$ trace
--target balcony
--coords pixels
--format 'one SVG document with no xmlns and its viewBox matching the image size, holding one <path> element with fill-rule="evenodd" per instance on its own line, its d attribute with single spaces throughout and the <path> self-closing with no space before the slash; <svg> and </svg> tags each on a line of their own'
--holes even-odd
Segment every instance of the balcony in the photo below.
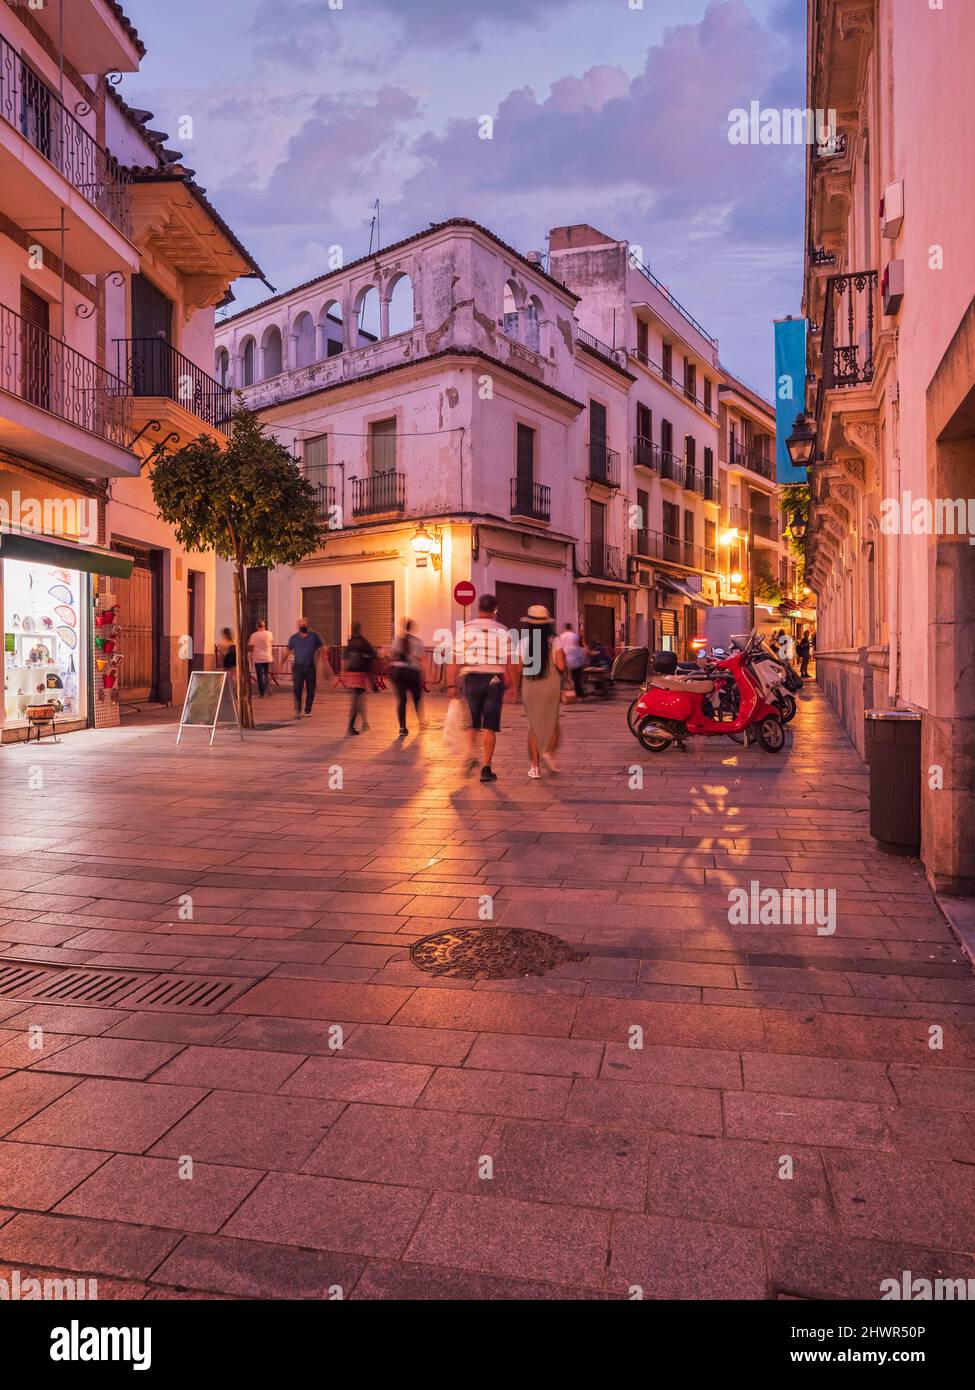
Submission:
<svg viewBox="0 0 975 1390">
<path fill-rule="evenodd" d="M 646 352 L 638 348 L 627 349 L 629 355 L 650 371 L 666 384 L 672 387 L 712 419 L 718 420 L 718 413 L 712 400 L 710 405 L 702 398 L 696 396 L 695 392 L 679 381 L 672 369 L 668 370 L 662 365 L 653 361 Z"/>
<path fill-rule="evenodd" d="M 705 500 L 710 501 L 717 501 L 719 497 L 719 486 L 718 479 L 711 473 L 705 472 L 702 476 L 702 494 Z"/>
<path fill-rule="evenodd" d="M 729 465 L 747 469 L 775 482 L 775 463 L 773 458 L 763 456 L 755 449 L 741 444 L 736 440 L 729 450 Z"/>
<path fill-rule="evenodd" d="M 140 428 L 153 417 L 185 434 L 195 431 L 195 422 L 200 421 L 226 434 L 233 406 L 232 392 L 206 373 L 163 338 L 129 340 L 115 339 L 117 374 L 129 382 L 135 402 L 136 427 Z M 139 403 L 153 400 L 155 405 L 139 407 Z M 171 403 L 180 408 L 174 412 Z M 183 412 L 196 419 L 187 419 Z"/>
<path fill-rule="evenodd" d="M 130 393 L 126 382 L 2 304 L 0 307 L 0 445 L 27 457 L 57 465 L 64 471 L 87 477 L 132 476 L 138 474 L 138 461 L 129 447 L 133 431 Z"/>
<path fill-rule="evenodd" d="M 644 437 L 638 437 L 634 444 L 634 466 L 643 468 L 653 472 L 659 472 L 660 466 L 660 453 L 659 446 L 649 439 Z"/>
<path fill-rule="evenodd" d="M 694 492 L 699 494 L 703 492 L 703 476 L 699 470 L 691 464 L 684 461 L 681 482 L 685 491 Z"/>
<path fill-rule="evenodd" d="M 586 546 L 586 574 L 592 579 L 605 579 L 620 582 L 626 579 L 620 549 L 597 542 L 589 542 Z"/>
<path fill-rule="evenodd" d="M 57 252 L 62 208 L 71 264 L 82 273 L 105 273 L 123 268 L 138 270 L 138 260 L 131 244 L 131 225 L 129 175 L 26 63 L 9 43 L 0 37 L 0 183 L 4 188 L 4 212 L 19 224 L 30 228 L 39 241 Z"/>
<path fill-rule="evenodd" d="M 683 461 L 671 452 L 662 449 L 658 450 L 659 469 L 661 478 L 683 484 L 685 473 L 685 466 Z"/>
<path fill-rule="evenodd" d="M 549 486 L 536 483 L 531 480 L 516 476 L 511 479 L 511 514 L 546 522 L 551 520 L 551 490 Z"/>
<path fill-rule="evenodd" d="M 371 516 L 386 513 L 402 513 L 405 508 L 405 474 L 390 470 L 373 473 L 363 478 L 354 478 L 350 480 L 352 484 L 352 517 Z"/>
<path fill-rule="evenodd" d="M 633 531 L 632 552 L 640 557 L 678 565 L 699 571 L 717 572 L 717 554 L 714 549 L 702 547 L 676 536 L 644 529 Z"/>
<path fill-rule="evenodd" d="M 304 478 L 312 484 L 316 497 L 317 518 L 324 522 L 330 522 L 333 517 L 337 499 L 335 486 L 326 482 L 327 465 L 319 464 L 306 464 L 296 458 Z"/>
<path fill-rule="evenodd" d="M 620 454 L 597 441 L 590 441 L 589 450 L 589 464 L 588 479 L 610 488 L 618 488 L 620 484 Z"/>
<path fill-rule="evenodd" d="M 737 506 L 733 506 L 728 508 L 729 525 L 739 530 L 743 535 L 747 535 L 750 523 L 754 536 L 777 543 L 779 539 L 777 520 L 772 514 L 754 511 L 750 513 L 747 509 Z"/>
<path fill-rule="evenodd" d="M 873 380 L 874 368 L 875 328 L 878 275 L 876 269 L 830 276 L 826 284 L 822 333 L 822 374 L 817 395 L 816 412 L 817 422 L 821 419 L 825 392 L 837 388 L 850 388 L 868 384 Z"/>
</svg>

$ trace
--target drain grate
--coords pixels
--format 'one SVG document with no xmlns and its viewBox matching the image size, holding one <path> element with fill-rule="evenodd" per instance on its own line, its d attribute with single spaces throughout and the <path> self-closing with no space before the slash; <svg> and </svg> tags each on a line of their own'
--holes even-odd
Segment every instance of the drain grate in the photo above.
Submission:
<svg viewBox="0 0 975 1390">
<path fill-rule="evenodd" d="M 225 977 L 206 975 L 113 970 L 106 967 L 70 967 L 0 960 L 0 997 L 23 999 L 27 1002 L 99 1007 L 114 1006 L 150 1011 L 217 1013 L 239 994 L 253 986 L 253 977 Z"/>
<path fill-rule="evenodd" d="M 525 929 L 501 928 L 462 928 L 434 933 L 415 942 L 410 953 L 413 963 L 420 969 L 436 975 L 472 979 L 510 979 L 541 975 L 565 963 L 585 959 L 585 953 L 577 953 L 569 943 L 551 934 Z"/>
<path fill-rule="evenodd" d="M 142 977 L 138 974 L 130 972 L 121 973 L 86 968 L 63 971 L 30 989 L 31 1002 L 85 1004 L 101 1006 L 112 1004 L 123 998 L 138 984 Z"/>
<path fill-rule="evenodd" d="M 221 978 L 206 976 L 189 976 L 174 974 L 164 974 L 143 983 L 125 998 L 125 1006 L 142 1010 L 205 1013 L 218 1013 L 228 1002 L 254 983 L 250 978 Z"/>
<path fill-rule="evenodd" d="M 54 968 L 8 962 L 1 962 L 0 967 L 0 996 L 18 996 L 30 990 L 31 986 L 57 972 Z"/>
</svg>

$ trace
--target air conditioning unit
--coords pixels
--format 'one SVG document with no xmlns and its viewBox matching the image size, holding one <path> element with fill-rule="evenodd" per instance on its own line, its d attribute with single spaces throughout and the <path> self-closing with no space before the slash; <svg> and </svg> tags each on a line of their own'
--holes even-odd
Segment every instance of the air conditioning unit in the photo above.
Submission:
<svg viewBox="0 0 975 1390">
<path fill-rule="evenodd" d="M 883 273 L 881 285 L 883 310 L 885 315 L 892 316 L 898 313 L 903 300 L 905 283 L 905 264 L 903 260 L 895 260 L 889 262 Z"/>
<path fill-rule="evenodd" d="M 882 224 L 882 233 L 885 238 L 894 240 L 899 236 L 904 218 L 904 185 L 902 180 L 891 184 L 885 188 L 881 206 Z"/>
</svg>

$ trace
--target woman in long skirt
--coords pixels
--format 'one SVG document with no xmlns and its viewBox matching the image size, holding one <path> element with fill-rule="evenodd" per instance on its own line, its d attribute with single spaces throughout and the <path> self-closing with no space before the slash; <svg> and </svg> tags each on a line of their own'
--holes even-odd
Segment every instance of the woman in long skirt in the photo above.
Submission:
<svg viewBox="0 0 975 1390">
<path fill-rule="evenodd" d="M 529 728 L 528 741 L 531 764 L 528 775 L 531 780 L 541 777 L 541 761 L 554 773 L 559 772 L 553 757 L 559 743 L 559 719 L 561 704 L 562 679 L 565 668 L 565 655 L 555 643 L 555 623 L 545 606 L 532 605 L 521 621 L 525 631 L 521 646 L 521 660 L 517 667 L 516 681 L 524 704 Z"/>
</svg>

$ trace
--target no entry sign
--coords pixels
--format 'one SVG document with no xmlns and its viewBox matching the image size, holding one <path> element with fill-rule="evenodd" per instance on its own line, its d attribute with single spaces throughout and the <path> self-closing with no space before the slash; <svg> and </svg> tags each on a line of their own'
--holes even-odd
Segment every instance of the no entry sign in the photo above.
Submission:
<svg viewBox="0 0 975 1390">
<path fill-rule="evenodd" d="M 473 603 L 476 597 L 476 590 L 473 584 L 469 581 L 459 581 L 455 586 L 453 592 L 453 596 L 456 602 L 462 606 L 468 606 Z"/>
</svg>

